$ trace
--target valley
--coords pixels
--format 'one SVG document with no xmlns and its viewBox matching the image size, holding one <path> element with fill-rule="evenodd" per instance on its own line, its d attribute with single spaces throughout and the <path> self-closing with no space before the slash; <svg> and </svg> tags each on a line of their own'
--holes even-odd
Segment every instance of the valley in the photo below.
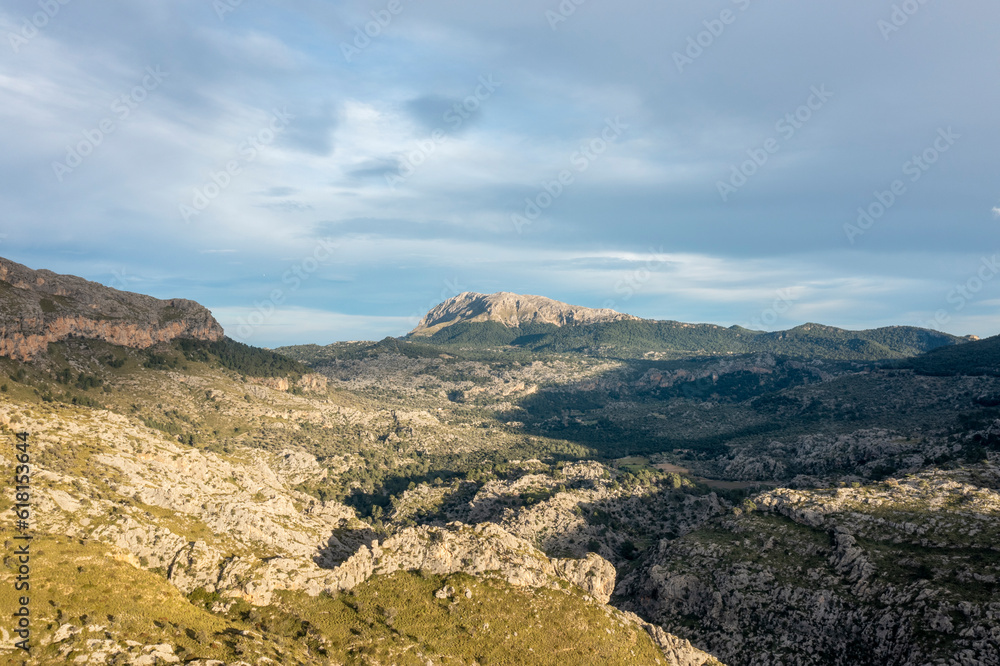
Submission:
<svg viewBox="0 0 1000 666">
<path fill-rule="evenodd" d="M 838 664 L 1000 664 L 1000 467 L 1000 373 L 992 362 L 996 339 L 974 340 L 904 328 L 857 333 L 812 326 L 728 350 L 726 329 L 679 326 L 589 313 L 528 298 L 491 319 L 491 300 L 474 295 L 444 303 L 409 337 L 262 350 L 221 337 L 123 340 L 77 335 L 51 341 L 34 358 L 0 357 L 0 413 L 6 466 L 15 465 L 14 433 L 31 434 L 34 538 L 32 663 L 417 664 L 568 663 L 705 665 Z M 7 558 L 0 574 L 0 604 L 14 607 L 14 495 L 0 499 Z M 16 658 L 15 636 L 3 628 L 0 654 Z M 645 326 L 638 342 L 613 327 Z M 20 301 L 46 298 L 24 283 Z"/>
</svg>

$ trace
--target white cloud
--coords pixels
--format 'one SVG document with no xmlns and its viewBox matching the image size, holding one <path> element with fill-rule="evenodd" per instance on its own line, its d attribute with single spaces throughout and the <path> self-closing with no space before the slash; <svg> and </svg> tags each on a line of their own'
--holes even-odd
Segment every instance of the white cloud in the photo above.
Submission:
<svg viewBox="0 0 1000 666">
<path fill-rule="evenodd" d="M 400 336 L 412 329 L 415 324 L 410 317 L 391 316 L 354 315 L 302 307 L 278 307 L 268 316 L 264 317 L 257 307 L 221 307 L 212 309 L 213 314 L 230 337 L 248 344 L 269 347 L 309 343 L 326 344 L 342 340 L 379 340 L 387 336 Z M 254 325 L 262 319 L 263 323 Z"/>
<path fill-rule="evenodd" d="M 646 316 L 704 321 L 746 321 L 772 303 L 778 290 L 793 294 L 796 305 L 777 326 L 802 319 L 863 325 L 907 319 L 908 313 L 941 307 L 950 288 L 968 279 L 992 238 L 970 201 L 983 195 L 982 167 L 996 152 L 991 111 L 974 76 L 954 76 L 971 57 L 989 58 L 996 48 L 988 38 L 937 27 L 932 39 L 914 31 L 899 60 L 880 58 L 882 43 L 863 44 L 834 60 L 797 48 L 815 39 L 846 43 L 862 10 L 804 3 L 788 11 L 759 7 L 761 48 L 748 48 L 741 22 L 679 78 L 670 56 L 705 19 L 704 9 L 627 0 L 620 6 L 585 5 L 554 32 L 540 6 L 528 0 L 471 5 L 449 1 L 409 7 L 352 63 L 345 62 L 338 44 L 353 37 L 353 26 L 371 20 L 368 9 L 319 2 L 248 5 L 222 23 L 206 3 L 116 0 L 87 7 L 72 2 L 18 54 L 0 49 L 0 202 L 5 212 L 3 253 L 15 260 L 98 278 L 123 265 L 155 293 L 199 298 L 229 306 L 251 296 L 261 275 L 279 276 L 312 255 L 318 226 L 340 234 L 343 246 L 296 297 L 305 310 L 281 309 L 296 325 L 263 327 L 273 341 L 400 334 L 409 327 L 391 318 L 325 313 L 333 284 L 339 307 L 357 313 L 410 314 L 440 294 L 442 281 L 456 279 L 473 290 L 537 293 L 596 307 L 614 299 L 617 309 Z M 893 155 L 910 155 L 943 117 L 976 137 L 895 205 L 857 250 L 847 247 L 840 229 L 877 185 L 882 190 L 901 166 Z M 418 98 L 462 99 L 491 73 L 504 85 L 395 192 L 378 173 L 431 136 L 406 104 Z M 846 71 L 853 85 L 787 141 L 727 206 L 718 199 L 714 183 L 775 133 L 775 121 L 802 102 L 808 85 L 842 79 Z M 274 106 L 301 116 L 294 135 L 263 150 L 194 222 L 184 225 L 177 208 L 238 154 L 241 142 L 264 127 Z M 111 101 L 135 87 L 146 67 L 159 65 L 171 75 L 63 184 L 55 180 L 51 164 L 108 115 Z M 509 219 L 560 173 L 582 142 L 598 135 L 606 117 L 619 115 L 630 128 L 520 236 Z M 0 33 L 18 29 L 23 16 L 0 10 Z M 664 258 L 650 267 L 647 247 L 662 245 Z M 294 199 L 275 203 L 266 193 L 293 191 Z M 960 54 L 946 47 L 960 36 L 966 45 Z M 930 88 L 940 93 L 928 102 L 918 91 Z"/>
</svg>

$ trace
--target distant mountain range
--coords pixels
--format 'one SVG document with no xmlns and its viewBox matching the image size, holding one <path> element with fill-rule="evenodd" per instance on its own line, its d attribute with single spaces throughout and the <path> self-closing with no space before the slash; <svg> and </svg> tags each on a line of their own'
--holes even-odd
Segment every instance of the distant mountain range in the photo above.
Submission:
<svg viewBox="0 0 1000 666">
<path fill-rule="evenodd" d="M 0 357 L 0 455 L 0 464 L 15 468 L 30 443 L 33 494 L 39 501 L 31 526 L 38 582 L 31 599 L 37 663 L 402 663 L 524 663 L 526 653 L 551 663 L 709 666 L 778 664 L 875 666 L 968 663 L 996 665 L 1000 587 L 1000 336 L 979 341 L 906 326 L 855 332 L 811 323 L 781 332 L 653 320 L 515 294 L 464 294 L 434 307 L 409 336 L 267 350 L 229 340 L 208 310 L 192 301 L 155 299 L 0 260 Z M 15 515 L 0 521 L 0 541 L 19 538 Z M 0 640 L 0 663 L 13 663 L 18 647 Z"/>
<path fill-rule="evenodd" d="M 534 353 L 581 353 L 604 356 L 675 358 L 768 352 L 790 357 L 852 361 L 903 359 L 974 340 L 974 335 L 963 338 L 931 330 L 901 326 L 852 331 L 810 323 L 786 331 L 768 332 L 714 325 L 644 319 L 607 309 L 593 309 L 567 304 L 541 296 L 507 293 L 484 294 L 465 292 L 434 307 L 408 335 L 371 351 L 377 353 L 392 350 L 436 355 L 434 348 L 520 351 Z M 96 339 L 126 347 L 145 348 L 182 337 L 213 342 L 224 339 L 224 331 L 208 310 L 197 302 L 181 299 L 163 300 L 114 289 L 81 278 L 36 270 L 0 257 L 0 355 L 25 361 L 44 353 L 48 343 L 75 337 Z M 971 349 L 954 357 L 975 366 L 977 354 Z M 953 357 L 938 357 L 922 364 L 941 365 Z"/>
<path fill-rule="evenodd" d="M 539 352 L 580 352 L 619 355 L 665 354 L 675 356 L 733 354 L 769 352 L 790 356 L 845 360 L 876 360 L 906 358 L 944 347 L 975 340 L 975 336 L 961 337 L 917 327 L 896 326 L 860 331 L 851 331 L 813 323 L 805 324 L 786 331 L 771 332 L 755 331 L 736 326 L 728 328 L 716 325 L 642 319 L 610 310 L 579 307 L 538 296 L 525 296 L 503 292 L 490 295 L 463 293 L 433 308 L 406 338 L 410 341 L 469 348 L 514 347 Z"/>
</svg>

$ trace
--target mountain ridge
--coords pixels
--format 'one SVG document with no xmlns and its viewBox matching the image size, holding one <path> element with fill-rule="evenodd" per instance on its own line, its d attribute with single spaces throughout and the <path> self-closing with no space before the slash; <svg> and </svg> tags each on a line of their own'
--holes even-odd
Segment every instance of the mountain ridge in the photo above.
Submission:
<svg viewBox="0 0 1000 666">
<path fill-rule="evenodd" d="M 620 313 L 610 309 L 598 309 L 575 306 L 542 296 L 517 294 L 510 292 L 498 292 L 491 294 L 482 294 L 474 292 L 465 292 L 444 301 L 430 310 L 416 327 L 410 332 L 409 336 L 429 336 L 455 323 L 494 321 L 509 327 L 518 327 L 522 324 L 550 324 L 559 326 L 641 319 L 632 315 Z"/>
<path fill-rule="evenodd" d="M 556 307 L 553 321 L 539 321 L 541 300 L 496 313 L 500 320 L 458 321 L 426 337 L 281 350 L 319 372 L 227 338 L 211 343 L 182 338 L 141 350 L 83 338 L 51 343 L 31 363 L 0 357 L 0 436 L 30 438 L 37 561 L 32 613 L 40 663 L 358 663 L 523 663 L 525 654 L 553 656 L 537 663 L 582 663 L 765 666 L 776 664 L 876 666 L 973 663 L 999 666 L 1000 527 L 1000 337 L 972 343 L 927 329 L 892 327 L 857 333 L 810 323 L 779 333 L 627 318 L 583 324 Z M 94 325 L 164 326 L 200 311 L 74 282 L 105 301 L 85 301 L 57 276 L 41 270 L 0 282 L 0 308 L 28 302 L 16 318 L 77 317 Z M 0 539 L 13 539 L 18 519 L 10 497 L 0 497 Z M 0 461 L 14 467 L 20 448 L 0 446 Z M 14 585 L 0 585 L 0 603 L 14 608 Z M 934 344 L 940 351 L 902 359 Z M 0 641 L 2 659 L 17 651 Z"/>
<path fill-rule="evenodd" d="M 646 319 L 613 311 L 574 306 L 540 296 L 527 296 L 503 292 L 487 295 L 467 291 L 432 308 L 413 331 L 401 340 L 465 348 L 516 348 L 534 351 L 609 354 L 725 355 L 765 352 L 820 359 L 870 361 L 907 358 L 942 347 L 975 341 L 975 336 L 961 337 L 928 329 L 897 325 L 857 331 L 809 322 L 784 331 L 756 331 L 737 326 L 726 327 L 715 324 Z"/>
<path fill-rule="evenodd" d="M 180 338 L 190 338 L 213 342 L 223 339 L 224 331 L 208 309 L 196 302 L 185 299 L 162 300 L 145 295 L 117 290 L 76 276 L 58 274 L 48 270 L 36 270 L 0 257 L 0 355 L 22 361 L 33 359 L 45 352 L 48 344 L 72 337 L 95 339 L 127 347 L 143 348 Z"/>
</svg>

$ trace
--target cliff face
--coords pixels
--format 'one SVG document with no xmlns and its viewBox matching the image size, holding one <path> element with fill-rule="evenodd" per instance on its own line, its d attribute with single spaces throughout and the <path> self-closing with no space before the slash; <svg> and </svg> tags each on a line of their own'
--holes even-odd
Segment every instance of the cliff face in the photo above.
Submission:
<svg viewBox="0 0 1000 666">
<path fill-rule="evenodd" d="M 45 270 L 36 271 L 0 257 L 0 355 L 21 360 L 29 360 L 45 352 L 48 344 L 72 337 L 92 338 L 123 346 L 143 348 L 182 337 L 213 341 L 221 339 L 225 332 L 207 309 L 195 302 L 181 299 L 161 300 L 143 295 L 119 291 L 78 277 L 61 275 Z"/>
<path fill-rule="evenodd" d="M 639 320 L 635 317 L 608 309 L 594 309 L 574 306 L 540 296 L 524 295 L 502 292 L 488 295 L 466 292 L 447 300 L 431 309 L 410 335 L 431 335 L 445 327 L 461 322 L 476 322 L 495 321 L 510 327 L 516 327 L 528 323 L 553 324 L 559 326 L 629 320 Z"/>
<path fill-rule="evenodd" d="M 733 666 L 770 666 L 778 663 L 823 666 L 957 666 L 967 664 L 994 666 L 1000 664 L 1000 605 L 997 594 L 1000 567 L 997 540 L 1000 505 L 1000 468 L 987 460 L 973 467 L 931 471 L 866 486 L 808 490 L 776 489 L 753 497 L 754 510 L 741 509 L 677 540 L 663 540 L 639 569 L 623 579 L 615 592 L 632 600 L 626 605 L 661 626 L 678 628 L 678 634 L 708 649 Z M 699 618 L 696 626 L 685 625 L 685 618 Z"/>
</svg>

